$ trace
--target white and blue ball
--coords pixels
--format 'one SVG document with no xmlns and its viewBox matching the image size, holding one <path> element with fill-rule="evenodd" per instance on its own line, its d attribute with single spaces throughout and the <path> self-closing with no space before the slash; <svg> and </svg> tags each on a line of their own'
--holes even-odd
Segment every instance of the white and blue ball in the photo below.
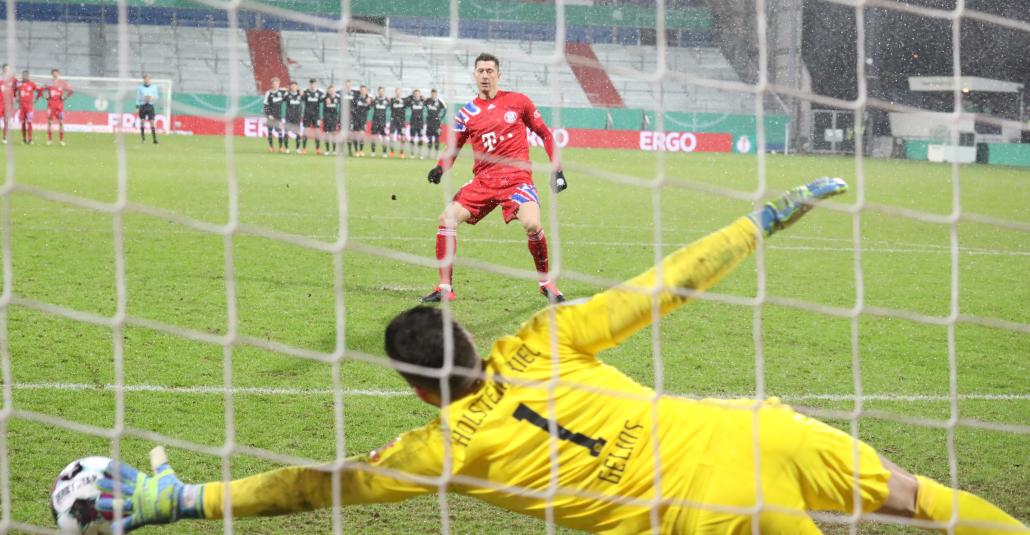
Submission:
<svg viewBox="0 0 1030 535">
<path fill-rule="evenodd" d="M 111 522 L 95 509 L 96 499 L 102 495 L 96 481 L 102 478 L 110 460 L 105 457 L 93 456 L 76 460 L 64 468 L 54 481 L 51 494 L 51 508 L 53 516 L 61 533 L 95 535 L 112 533 Z"/>
</svg>

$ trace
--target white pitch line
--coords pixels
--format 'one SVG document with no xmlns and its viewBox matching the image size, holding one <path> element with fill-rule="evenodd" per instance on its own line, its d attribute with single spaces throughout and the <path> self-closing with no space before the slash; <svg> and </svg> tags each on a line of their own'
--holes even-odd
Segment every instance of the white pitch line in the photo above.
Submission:
<svg viewBox="0 0 1030 535">
<path fill-rule="evenodd" d="M 123 385 L 123 392 L 145 392 L 210 395 L 216 394 L 221 395 L 225 394 L 226 388 L 219 386 L 167 386 L 142 384 L 144 385 Z M 234 387 L 231 392 L 235 395 L 261 395 L 284 396 L 326 395 L 334 394 L 332 389 L 306 388 L 246 387 Z M 114 391 L 117 387 L 111 384 L 103 385 L 76 383 L 58 383 L 19 383 L 12 385 L 15 390 L 52 390 L 75 391 Z M 342 392 L 346 395 L 377 397 L 400 397 L 413 395 L 410 391 L 398 390 L 346 389 Z"/>
<path fill-rule="evenodd" d="M 220 386 L 167 386 L 142 384 L 144 385 L 124 385 L 123 392 L 146 392 L 203 395 L 225 395 L 225 388 Z M 306 396 L 311 395 L 332 395 L 333 389 L 324 388 L 234 387 L 231 392 L 236 395 Z M 79 383 L 17 383 L 12 386 L 17 390 L 101 391 L 115 391 L 115 385 L 98 385 Z M 863 395 L 862 400 L 869 401 L 941 402 L 950 400 L 950 396 L 910 394 L 886 393 Z M 971 393 L 958 395 L 956 399 L 964 401 L 976 400 L 991 401 L 1030 401 L 1030 393 L 1012 394 Z M 854 394 L 797 394 L 777 396 L 784 400 L 793 401 L 851 401 L 855 399 Z M 377 397 L 407 397 L 413 394 L 406 390 L 345 389 L 342 394 L 352 396 Z M 729 396 L 706 396 L 694 394 L 672 394 L 678 396 L 691 398 L 708 397 L 747 398 L 749 393 Z"/>
<path fill-rule="evenodd" d="M 902 253 L 925 254 L 952 254 L 950 249 L 937 248 L 927 245 L 912 248 L 898 247 L 862 247 L 862 253 Z M 565 239 L 566 246 L 587 245 L 594 246 L 617 247 L 638 246 L 647 247 L 654 246 L 656 242 L 608 241 Z M 771 250 L 791 250 L 821 252 L 834 252 L 851 253 L 855 251 L 854 247 L 836 247 L 793 245 L 768 245 L 764 248 Z M 999 256 L 1030 257 L 1030 252 L 1020 251 L 971 248 L 965 248 L 959 247 L 959 251 L 964 255 L 977 256 Z M 425 237 L 385 236 L 350 236 L 349 239 L 355 241 L 377 241 L 426 242 Z M 484 243 L 506 243 L 519 244 L 524 243 L 525 239 L 488 238 L 462 237 L 461 242 Z M 659 244 L 664 248 L 673 248 L 687 245 L 687 243 L 671 242 L 663 242 Z"/>
<path fill-rule="evenodd" d="M 903 242 L 896 242 L 885 240 L 863 239 L 864 244 L 882 244 L 878 247 L 864 246 L 863 252 L 879 253 L 951 254 L 951 247 L 947 245 Z M 1030 256 L 1030 251 L 959 246 L 959 250 L 963 255 L 978 256 Z M 18 229 L 42 232 L 67 232 L 109 234 L 111 229 L 105 227 L 87 228 L 76 228 L 29 225 L 18 225 Z M 770 250 L 794 250 L 840 252 L 850 253 L 855 250 L 852 246 L 825 247 L 806 245 L 787 245 L 782 243 L 765 245 Z M 654 241 L 597 241 L 568 238 L 563 241 L 571 245 L 612 246 L 642 246 L 653 245 Z M 851 244 L 853 239 L 825 237 L 797 234 L 780 236 L 776 241 L 813 241 L 836 242 Z M 199 231 L 169 228 L 153 229 L 143 229 L 127 228 L 123 232 L 134 235 L 177 234 L 195 234 Z M 425 236 L 361 236 L 351 235 L 348 239 L 362 241 L 425 241 Z M 588 224 L 562 223 L 562 227 L 569 227 L 640 230 L 641 227 L 618 225 L 609 226 Z M 480 238 L 464 236 L 462 242 L 497 243 L 524 243 L 521 239 Z M 423 218 L 407 216 L 351 216 L 352 218 L 414 220 L 435 220 L 435 218 Z M 697 229 L 689 229 L 685 231 L 667 229 L 666 233 L 706 235 L 708 231 Z M 337 240 L 337 234 L 314 234 L 307 237 L 329 241 Z M 673 242 L 661 242 L 661 247 L 679 247 L 687 244 L 690 240 Z M 303 215 L 284 212 L 282 215 Z"/>
</svg>

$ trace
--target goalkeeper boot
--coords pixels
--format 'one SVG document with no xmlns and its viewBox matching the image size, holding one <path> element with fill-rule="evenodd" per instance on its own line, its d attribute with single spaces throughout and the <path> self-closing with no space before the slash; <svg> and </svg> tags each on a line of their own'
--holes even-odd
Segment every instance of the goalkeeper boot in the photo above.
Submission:
<svg viewBox="0 0 1030 535">
<path fill-rule="evenodd" d="M 452 289 L 445 289 L 438 285 L 431 293 L 420 298 L 420 302 L 425 303 L 434 303 L 444 301 L 455 301 L 456 296 Z"/>
<path fill-rule="evenodd" d="M 549 303 L 561 303 L 565 301 L 564 295 L 557 288 L 553 282 L 547 282 L 545 283 L 541 283 L 539 288 L 541 294 L 547 298 Z"/>
</svg>

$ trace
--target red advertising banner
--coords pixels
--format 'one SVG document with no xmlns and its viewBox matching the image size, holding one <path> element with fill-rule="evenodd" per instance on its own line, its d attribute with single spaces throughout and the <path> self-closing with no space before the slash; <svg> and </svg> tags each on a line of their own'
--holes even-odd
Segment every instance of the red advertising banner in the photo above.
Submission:
<svg viewBox="0 0 1030 535">
<path fill-rule="evenodd" d="M 559 128 L 552 131 L 556 142 L 561 148 L 595 148 L 675 152 L 748 152 L 751 147 L 749 141 L 745 148 L 741 143 L 748 140 L 743 137 L 735 142 L 732 135 L 728 133 L 662 132 L 649 131 Z M 139 121 L 134 113 L 66 112 L 65 121 L 67 131 L 92 132 L 139 131 Z M 188 135 L 226 135 L 226 122 L 219 118 L 178 115 L 173 117 L 170 125 L 168 116 L 158 115 L 155 120 L 157 131 Z M 268 134 L 265 117 L 244 117 L 233 119 L 231 125 L 233 135 L 247 137 L 264 137 Z M 531 146 L 541 146 L 540 138 L 527 130 Z M 36 113 L 33 122 L 45 124 L 45 113 Z"/>
</svg>

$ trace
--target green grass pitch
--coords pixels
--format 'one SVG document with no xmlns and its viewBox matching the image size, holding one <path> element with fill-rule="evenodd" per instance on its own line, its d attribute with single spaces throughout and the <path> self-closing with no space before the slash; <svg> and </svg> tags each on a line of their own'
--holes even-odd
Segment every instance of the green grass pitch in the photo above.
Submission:
<svg viewBox="0 0 1030 535">
<path fill-rule="evenodd" d="M 759 160 L 750 156 L 565 150 L 570 189 L 558 198 L 557 222 L 549 216 L 553 196 L 542 190 L 553 259 L 565 270 L 613 281 L 633 276 L 655 261 L 657 237 L 665 254 L 749 212 L 750 204 L 679 187 L 687 181 L 750 191 L 758 185 Z M 9 196 L 14 295 L 101 316 L 113 316 L 116 304 L 113 217 L 17 191 Z M 13 305 L 7 315 L 14 407 L 109 429 L 115 422 L 114 368 L 112 330 Z M 131 212 L 123 217 L 128 315 L 218 335 L 227 331 L 224 238 Z M 238 235 L 233 248 L 240 334 L 318 351 L 331 352 L 336 345 L 332 255 L 261 237 Z M 223 386 L 223 348 L 130 326 L 123 331 L 125 383 L 159 388 L 125 393 L 125 424 L 217 448 L 226 440 L 224 397 L 201 388 Z M 239 444 L 326 461 L 335 455 L 331 366 L 254 348 L 237 347 L 231 364 L 235 387 L 253 389 L 235 396 L 235 439 Z M 336 158 L 267 154 L 262 140 L 236 139 L 234 156 L 241 223 L 332 243 L 340 235 Z M 944 326 L 866 315 L 857 322 L 865 409 L 942 420 L 949 418 L 948 332 Z M 850 320 L 769 304 L 761 313 L 766 391 L 798 406 L 850 410 L 854 391 Z M 864 303 L 939 317 L 949 314 L 951 265 L 948 226 L 868 211 L 860 215 Z M 660 323 L 665 390 L 689 395 L 748 396 L 756 387 L 752 308 L 698 300 Z M 437 215 L 447 198 L 444 187 L 426 183 L 430 161 L 351 159 L 344 166 L 349 242 L 432 258 Z M 522 270 L 533 269 L 522 231 L 493 214 L 481 224 L 459 228 L 455 313 L 474 335 L 481 350 L 545 304 L 534 282 L 480 270 L 461 262 L 474 260 Z M 125 137 L 128 200 L 219 225 L 228 222 L 227 151 L 222 138 L 165 137 L 158 146 Z M 764 254 L 770 295 L 843 308 L 856 305 L 852 214 L 817 209 L 798 225 L 770 240 Z M 955 329 L 960 417 L 1026 427 L 1030 421 L 1030 335 L 961 323 Z M 963 221 L 958 226 L 961 313 L 1027 324 L 1030 318 L 1030 233 Z M 344 256 L 346 348 L 381 356 L 384 323 L 435 285 L 435 269 L 349 250 Z M 14 521 L 50 527 L 47 499 L 51 480 L 68 461 L 90 454 L 110 455 L 110 441 L 15 417 L 8 422 L 11 513 Z M 14 146 L 16 183 L 106 202 L 116 201 L 118 160 L 112 135 L 70 135 L 68 147 Z M 1030 520 L 1030 436 L 961 426 L 955 434 L 959 484 L 999 504 L 1025 522 Z M 433 410 L 409 395 L 372 395 L 405 390 L 400 378 L 381 366 L 346 361 L 340 369 L 344 388 L 366 392 L 345 395 L 346 452 L 366 452 L 433 417 Z M 926 163 L 866 160 L 864 197 L 869 202 L 941 214 L 952 212 L 951 167 Z M 859 419 L 860 436 L 904 467 L 945 481 L 949 479 L 945 430 L 871 417 Z M 960 174 L 962 209 L 1030 225 L 1030 171 L 965 165 Z M 407 502 L 344 510 L 343 521 L 347 533 L 438 533 L 438 499 L 433 495 Z M 541 533 L 544 523 L 450 495 L 451 526 L 455 533 Z M 857 186 L 854 158 L 769 156 L 765 164 L 771 193 L 823 175 L 842 176 Z M 652 336 L 642 333 L 601 357 L 644 383 L 654 384 Z M 235 521 L 239 533 L 330 533 L 330 513 L 322 512 L 280 518 Z M 220 458 L 169 447 L 172 463 L 185 481 L 220 479 Z M 752 258 L 713 290 L 731 296 L 755 296 L 758 264 Z M 588 168 L 651 180 L 661 170 L 667 180 L 658 197 L 649 189 L 590 177 Z M 275 465 L 240 454 L 231 459 L 232 475 L 243 476 Z M 191 522 L 150 533 L 220 533 L 221 522 Z M 144 466 L 151 442 L 125 438 L 121 455 Z M 571 298 L 591 295 L 600 287 L 566 278 L 559 286 Z M 471 157 L 465 153 L 450 184 L 461 185 L 470 173 Z M 900 533 L 907 529 L 866 523 L 862 533 Z M 855 187 L 840 203 L 857 202 Z M 831 423 L 848 430 L 847 419 Z M 847 529 L 827 524 L 828 533 Z"/>
</svg>

